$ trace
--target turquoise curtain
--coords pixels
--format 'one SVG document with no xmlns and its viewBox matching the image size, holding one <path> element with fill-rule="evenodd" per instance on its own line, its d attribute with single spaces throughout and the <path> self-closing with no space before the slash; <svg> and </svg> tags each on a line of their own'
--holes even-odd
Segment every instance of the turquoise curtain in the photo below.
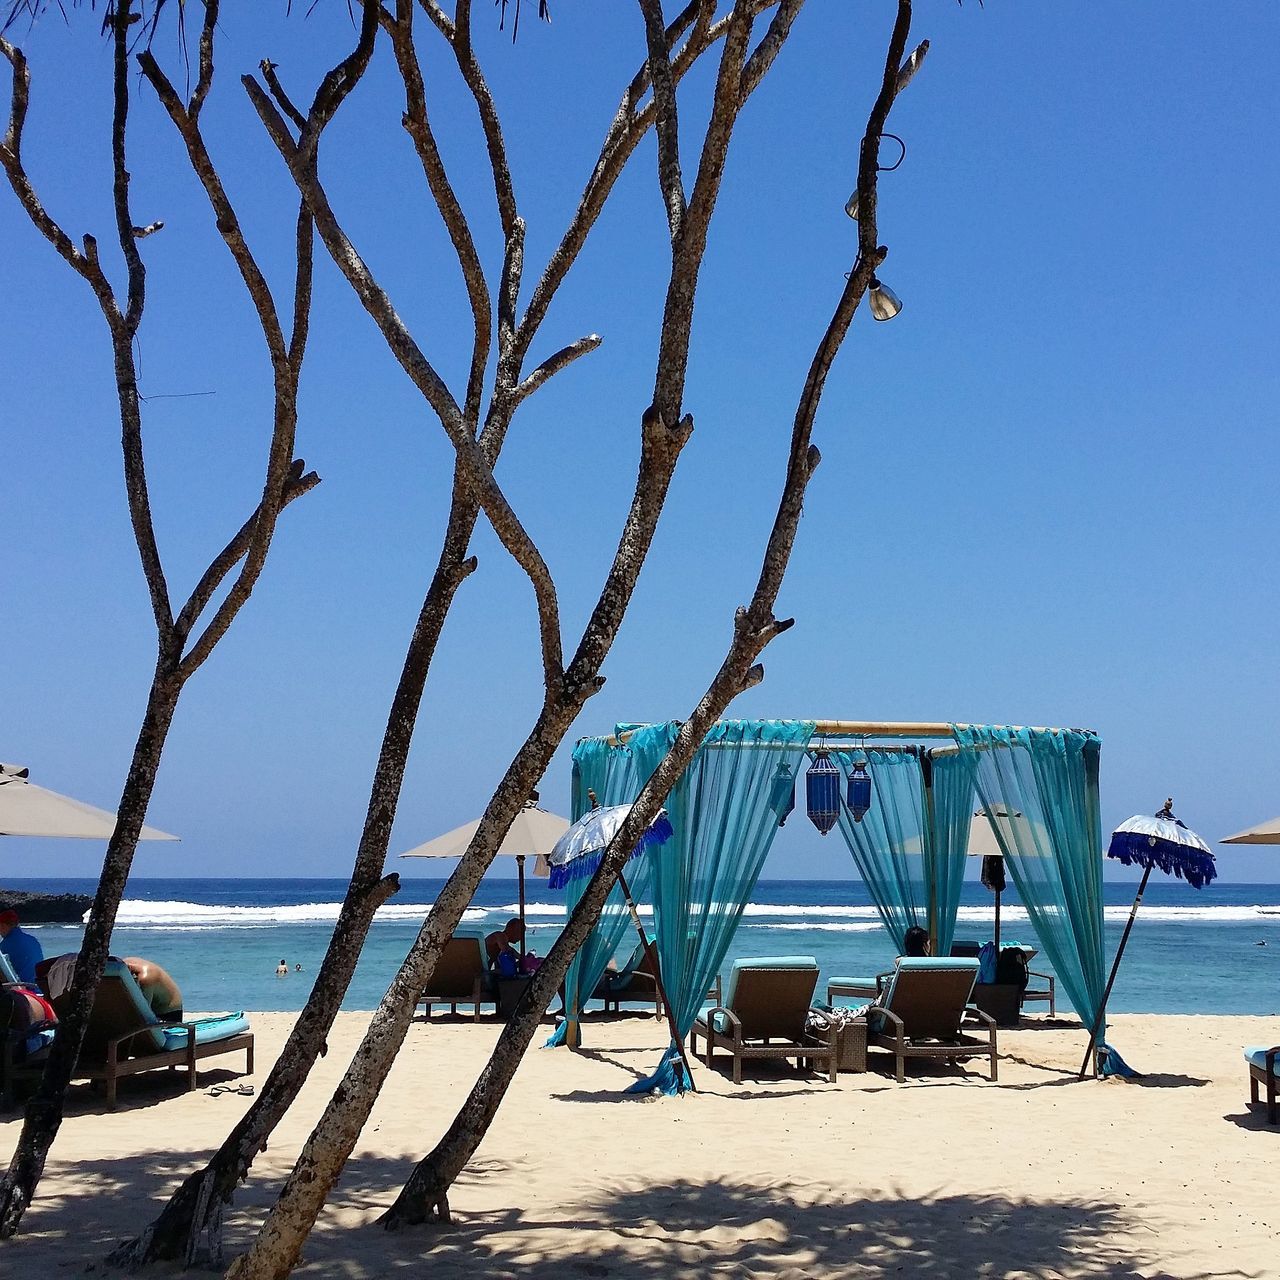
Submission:
<svg viewBox="0 0 1280 1280">
<path fill-rule="evenodd" d="M 842 774 L 842 788 L 846 788 L 852 763 L 865 759 L 872 780 L 871 807 L 856 824 L 846 807 L 842 806 L 837 825 L 848 846 L 868 892 L 899 954 L 903 953 L 905 932 L 914 925 L 928 929 L 929 886 L 925 874 L 925 834 L 924 793 L 920 763 L 916 750 L 869 747 L 864 750 L 833 749 L 829 755 Z"/>
<path fill-rule="evenodd" d="M 1079 1018 L 1089 1028 L 1099 1012 L 1106 978 L 1103 944 L 1102 840 L 1098 787 L 1100 743 L 1095 734 L 1071 730 L 1039 730 L 952 726 L 955 739 L 974 764 L 977 795 L 987 812 L 1002 808 L 1017 816 L 992 823 L 1011 877 L 1044 950 Z"/>
<path fill-rule="evenodd" d="M 924 871 L 928 900 L 935 904 L 933 925 L 935 954 L 943 957 L 950 954 L 964 880 L 971 824 L 975 802 L 975 762 L 972 753 L 950 750 L 941 752 L 929 750 L 922 757 L 922 775 L 925 781 L 925 860 Z"/>
<path fill-rule="evenodd" d="M 654 876 L 653 891 L 660 969 L 679 1037 L 686 1038 L 722 963 L 779 827 L 774 784 L 780 762 L 797 775 L 804 751 L 814 729 L 813 722 L 727 721 L 715 724 L 665 804 L 675 834 L 666 845 L 648 851 L 638 862 L 648 862 Z M 678 727 L 675 723 L 640 729 L 628 742 L 642 778 L 648 777 L 674 741 Z M 686 1084 L 676 1045 L 672 1041 L 653 1075 L 634 1084 L 628 1092 L 676 1092 Z"/>
<path fill-rule="evenodd" d="M 621 891 L 615 884 L 608 897 L 597 924 L 572 961 L 565 978 L 565 1016 L 546 1043 L 546 1047 L 579 1043 L 581 1013 L 628 929 L 633 928 Z M 591 808 L 587 790 L 594 790 L 602 807 L 633 802 L 649 773 L 638 774 L 636 757 L 627 746 L 610 747 L 604 738 L 581 739 L 573 751 L 572 816 L 575 821 Z M 649 895 L 652 876 L 649 853 L 630 861 L 625 872 L 637 902 Z M 571 881 L 565 888 L 567 914 L 572 911 L 590 883 L 589 877 Z"/>
</svg>

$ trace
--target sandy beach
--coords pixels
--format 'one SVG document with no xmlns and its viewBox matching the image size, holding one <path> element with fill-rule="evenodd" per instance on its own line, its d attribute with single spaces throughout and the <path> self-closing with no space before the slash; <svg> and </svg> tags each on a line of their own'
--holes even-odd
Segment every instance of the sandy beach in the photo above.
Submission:
<svg viewBox="0 0 1280 1280">
<path fill-rule="evenodd" d="M 1110 1039 L 1148 1076 L 1142 1082 L 1074 1082 L 1083 1033 L 1063 1018 L 1001 1033 L 1000 1081 L 930 1068 L 899 1086 L 884 1069 L 842 1075 L 836 1085 L 769 1064 L 749 1068 L 740 1087 L 719 1071 L 698 1070 L 699 1094 L 681 1099 L 621 1099 L 620 1090 L 657 1060 L 663 1036 L 654 1020 L 632 1017 L 588 1025 L 586 1053 L 532 1049 L 488 1138 L 452 1196 L 456 1225 L 393 1236 L 370 1224 L 448 1121 L 497 1036 L 492 1022 L 419 1021 L 309 1247 L 300 1276 L 369 1277 L 430 1265 L 434 1275 L 641 1277 L 707 1273 L 749 1276 L 1199 1277 L 1280 1275 L 1280 1216 L 1272 1178 L 1280 1134 L 1249 1109 L 1240 1045 L 1277 1039 L 1274 1018 L 1141 1016 L 1116 1017 Z M 125 1082 L 119 1111 L 106 1115 L 78 1090 L 21 1237 L 5 1249 L 15 1274 L 53 1274 L 91 1264 L 149 1218 L 169 1190 L 250 1102 L 233 1092 L 210 1097 L 207 1087 L 236 1077 L 214 1065 L 195 1094 L 156 1077 Z M 232 1247 L 246 1241 L 344 1068 L 368 1015 L 343 1013 L 324 1059 L 238 1198 L 227 1235 Z M 258 1080 L 277 1051 L 293 1015 L 258 1014 Z M 10 1117 L 0 1127 L 8 1151 L 19 1125 Z"/>
</svg>

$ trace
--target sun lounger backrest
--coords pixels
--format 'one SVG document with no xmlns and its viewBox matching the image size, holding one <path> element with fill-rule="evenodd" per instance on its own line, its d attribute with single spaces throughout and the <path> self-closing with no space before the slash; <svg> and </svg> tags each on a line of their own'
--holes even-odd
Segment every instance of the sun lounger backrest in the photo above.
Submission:
<svg viewBox="0 0 1280 1280">
<path fill-rule="evenodd" d="M 484 940 L 479 934 L 456 933 L 444 946 L 434 972 L 423 993 L 436 997 L 471 999 L 476 978 L 484 976 L 488 969 Z"/>
<path fill-rule="evenodd" d="M 966 958 L 903 957 L 898 960 L 888 987 L 878 1002 L 880 1006 L 891 1011 L 903 1021 L 906 1036 L 919 1039 L 950 1039 L 959 1034 L 962 1013 L 972 994 L 978 971 L 978 960 Z"/>
<path fill-rule="evenodd" d="M 741 1020 L 744 1038 L 759 1038 L 802 1039 L 819 972 L 816 960 L 810 956 L 781 956 L 743 959 L 733 962 L 725 1005 Z"/>
<path fill-rule="evenodd" d="M 10 984 L 15 984 L 19 981 L 17 973 L 14 970 L 7 956 L 0 952 L 0 982 Z"/>
<path fill-rule="evenodd" d="M 121 1060 L 161 1051 L 165 1048 L 165 1038 L 159 1022 L 127 967 L 118 959 L 109 959 L 96 992 L 81 1052 L 81 1061 L 100 1061 L 106 1058 L 107 1042 L 137 1031 L 151 1030 L 145 1035 L 138 1035 L 119 1046 L 118 1055 Z M 69 991 L 51 1001 L 60 1019 L 69 1001 Z"/>
</svg>

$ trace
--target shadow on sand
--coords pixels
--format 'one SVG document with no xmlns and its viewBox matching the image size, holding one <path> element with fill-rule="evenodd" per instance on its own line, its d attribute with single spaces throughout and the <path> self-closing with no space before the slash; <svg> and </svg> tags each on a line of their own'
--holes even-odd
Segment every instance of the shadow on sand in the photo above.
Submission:
<svg viewBox="0 0 1280 1280">
<path fill-rule="evenodd" d="M 839 1200 L 817 1185 L 800 1186 L 784 1180 L 683 1179 L 566 1190 L 564 1209 L 516 1208 L 473 1215 L 466 1208 L 469 1197 L 496 1174 L 519 1174 L 518 1166 L 492 1161 L 476 1162 L 453 1189 L 455 1223 L 388 1234 L 370 1219 L 390 1202 L 412 1166 L 409 1160 L 358 1157 L 344 1174 L 334 1200 L 342 1209 L 368 1215 L 366 1226 L 343 1227 L 326 1213 L 308 1244 L 300 1275 L 380 1280 L 393 1273 L 459 1274 L 539 1280 L 581 1276 L 644 1280 L 711 1273 L 781 1280 L 802 1275 L 840 1277 L 909 1276 L 1136 1280 L 1165 1276 L 1156 1232 L 1121 1204 L 1101 1200 L 1024 1198 L 994 1194 L 932 1194 L 908 1199 L 889 1188 L 860 1200 Z M 154 1212 L 156 1194 L 190 1167 L 191 1158 L 155 1151 L 124 1161 L 85 1161 L 78 1169 L 83 1190 L 72 1201 L 42 1196 L 30 1223 L 57 1252 L 48 1262 L 63 1266 L 98 1264 L 110 1247 Z M 240 1196 L 227 1224 L 228 1254 L 243 1250 L 277 1188 L 256 1181 Z M 1180 1280 L 1209 1280 L 1209 1275 L 1249 1280 L 1259 1273 L 1219 1269 L 1197 1275 L 1179 1269 Z"/>
</svg>

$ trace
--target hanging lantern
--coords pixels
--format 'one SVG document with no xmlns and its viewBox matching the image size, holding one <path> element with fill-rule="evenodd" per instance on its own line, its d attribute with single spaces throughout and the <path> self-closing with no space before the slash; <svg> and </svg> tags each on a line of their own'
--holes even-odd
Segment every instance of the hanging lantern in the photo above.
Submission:
<svg viewBox="0 0 1280 1280">
<path fill-rule="evenodd" d="M 847 804 L 855 823 L 860 822 L 871 806 L 872 780 L 867 771 L 867 764 L 865 760 L 853 762 L 847 786 Z"/>
<path fill-rule="evenodd" d="M 778 826 L 782 827 L 795 807 L 795 792 L 794 779 L 791 769 L 785 761 L 779 761 L 778 767 L 771 784 L 770 806 L 778 816 Z"/>
<path fill-rule="evenodd" d="M 825 835 L 835 826 L 839 816 L 841 803 L 839 771 L 830 759 L 828 750 L 824 747 L 815 750 L 813 762 L 806 774 L 807 814 L 821 834 Z"/>
</svg>

